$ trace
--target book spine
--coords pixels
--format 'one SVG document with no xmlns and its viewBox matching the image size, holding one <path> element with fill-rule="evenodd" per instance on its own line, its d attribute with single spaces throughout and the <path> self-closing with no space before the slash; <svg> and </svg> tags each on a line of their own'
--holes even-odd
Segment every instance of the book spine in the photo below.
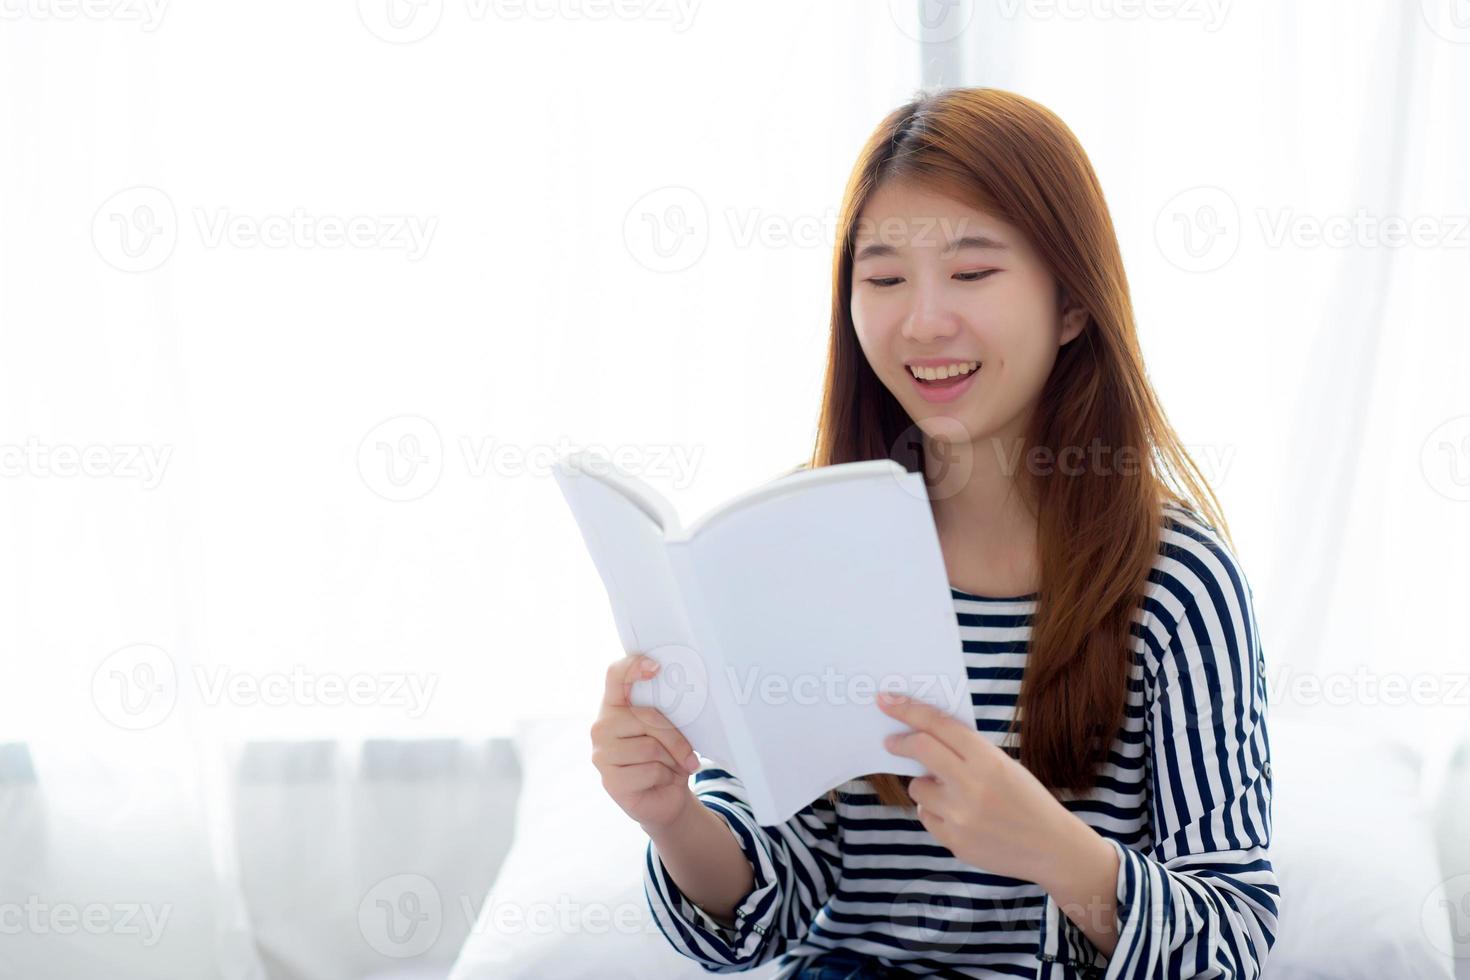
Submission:
<svg viewBox="0 0 1470 980">
<path fill-rule="evenodd" d="M 696 648 L 706 666 L 709 697 L 718 712 L 727 743 L 734 758 L 735 776 L 741 780 L 757 817 L 775 812 L 775 806 L 768 789 L 768 783 L 754 739 L 745 721 L 746 713 L 738 703 L 720 643 L 719 632 L 707 611 L 689 541 L 675 541 L 668 544 L 669 562 L 684 602 L 686 615 Z"/>
</svg>

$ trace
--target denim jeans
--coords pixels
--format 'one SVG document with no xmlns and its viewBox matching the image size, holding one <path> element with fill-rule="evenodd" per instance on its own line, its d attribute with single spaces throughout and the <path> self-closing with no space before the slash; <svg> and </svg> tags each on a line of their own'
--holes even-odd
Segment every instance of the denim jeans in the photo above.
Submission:
<svg viewBox="0 0 1470 980">
<path fill-rule="evenodd" d="M 793 980 L 882 980 L 893 975 L 882 968 L 875 960 L 846 949 L 826 951 L 803 967 Z"/>
</svg>

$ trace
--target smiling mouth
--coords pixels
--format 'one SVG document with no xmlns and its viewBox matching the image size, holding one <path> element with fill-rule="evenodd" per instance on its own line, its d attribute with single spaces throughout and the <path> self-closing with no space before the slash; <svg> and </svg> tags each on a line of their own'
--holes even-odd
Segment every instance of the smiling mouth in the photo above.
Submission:
<svg viewBox="0 0 1470 980">
<path fill-rule="evenodd" d="M 977 371 L 940 380 L 932 381 L 919 378 L 914 379 L 923 387 L 939 389 L 955 387 L 969 379 L 974 374 L 979 372 Z"/>
<path fill-rule="evenodd" d="M 983 366 L 983 362 L 976 362 L 976 366 L 973 370 L 963 373 L 950 376 L 943 379 L 931 380 L 914 375 L 912 371 L 909 372 L 914 381 L 924 388 L 940 389 L 958 386 L 973 376 L 979 373 Z"/>
</svg>

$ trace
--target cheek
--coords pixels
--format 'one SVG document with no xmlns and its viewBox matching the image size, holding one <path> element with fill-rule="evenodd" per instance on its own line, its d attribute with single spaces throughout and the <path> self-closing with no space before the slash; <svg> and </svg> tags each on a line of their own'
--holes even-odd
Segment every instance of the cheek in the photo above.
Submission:
<svg viewBox="0 0 1470 980">
<path fill-rule="evenodd" d="M 849 304 L 850 314 L 856 327 L 860 330 L 867 330 L 875 320 L 877 313 L 876 306 L 870 298 L 860 295 L 855 292 Z"/>
<path fill-rule="evenodd" d="M 868 322 L 855 305 L 851 310 L 851 315 L 854 327 L 854 331 L 860 348 L 870 361 L 872 360 L 872 344 L 868 327 Z"/>
<path fill-rule="evenodd" d="M 1017 369 L 1044 368 L 1056 356 L 1056 326 L 1047 306 L 1034 291 L 1017 289 L 1010 295 L 997 295 L 980 318 L 995 354 Z"/>
<path fill-rule="evenodd" d="M 850 302 L 849 310 L 860 345 L 865 352 L 871 354 L 882 345 L 883 340 L 892 331 L 889 325 L 892 318 L 884 315 L 882 304 L 860 299 Z"/>
<path fill-rule="evenodd" d="M 1007 359 L 1018 373 L 1027 376 L 1046 375 L 1055 360 L 1057 349 L 1051 325 L 1040 319 L 1019 324 L 1014 332 L 1006 338 Z"/>
</svg>

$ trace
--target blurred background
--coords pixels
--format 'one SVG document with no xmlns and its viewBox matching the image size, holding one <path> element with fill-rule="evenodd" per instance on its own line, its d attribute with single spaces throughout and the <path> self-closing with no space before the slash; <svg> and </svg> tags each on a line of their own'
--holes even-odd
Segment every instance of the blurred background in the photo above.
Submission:
<svg viewBox="0 0 1470 980">
<path fill-rule="evenodd" d="M 0 977 L 353 978 L 398 968 L 442 977 L 474 928 L 512 835 L 524 764 L 515 741 L 546 718 L 591 712 L 619 645 L 604 591 L 548 468 L 570 448 L 598 448 L 666 494 L 688 520 L 809 455 L 826 349 L 836 208 L 859 146 L 884 115 L 925 87 L 997 85 L 1042 101 L 1073 127 L 1097 170 L 1122 244 L 1147 366 L 1172 420 L 1219 494 L 1258 603 L 1274 719 L 1361 739 L 1405 762 L 1412 813 L 1438 828 L 1440 893 L 1417 893 L 1406 913 L 1441 959 L 1470 977 L 1470 854 L 1446 848 L 1470 837 L 1470 629 L 1470 9 L 1463 0 L 1255 3 L 1242 0 L 820 0 L 370 0 L 333 4 L 200 5 L 158 0 L 5 0 L 0 19 L 0 822 Z M 434 934 L 395 931 L 422 911 Z"/>
</svg>

